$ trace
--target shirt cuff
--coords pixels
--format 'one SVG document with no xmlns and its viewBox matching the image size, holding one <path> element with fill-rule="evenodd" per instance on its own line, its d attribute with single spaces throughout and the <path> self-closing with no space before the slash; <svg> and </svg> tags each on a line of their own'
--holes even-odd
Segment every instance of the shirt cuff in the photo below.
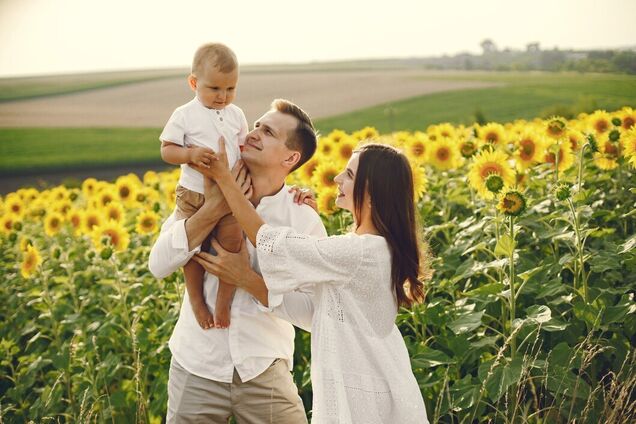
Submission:
<svg viewBox="0 0 636 424">
<path fill-rule="evenodd" d="M 175 222 L 172 237 L 172 248 L 178 250 L 185 257 L 191 257 L 200 252 L 201 250 L 201 245 L 196 246 L 192 250 L 188 250 L 188 240 L 186 231 L 185 226 L 185 219 L 183 219 Z"/>
<path fill-rule="evenodd" d="M 276 308 L 282 304 L 284 295 L 282 294 L 276 294 L 268 293 L 268 307 L 264 306 L 261 302 L 254 298 L 253 299 L 256 304 L 258 309 L 262 312 L 272 312 Z"/>
</svg>

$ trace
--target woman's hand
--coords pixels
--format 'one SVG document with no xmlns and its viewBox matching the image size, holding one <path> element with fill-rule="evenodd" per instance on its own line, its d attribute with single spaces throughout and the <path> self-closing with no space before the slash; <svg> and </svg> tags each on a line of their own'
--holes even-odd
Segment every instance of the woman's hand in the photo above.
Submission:
<svg viewBox="0 0 636 424">
<path fill-rule="evenodd" d="M 192 258 L 198 263 L 208 272 L 215 275 L 221 280 L 229 284 L 245 289 L 249 282 L 249 278 L 247 278 L 253 271 L 250 266 L 248 254 L 244 239 L 241 243 L 240 251 L 236 253 L 232 253 L 222 248 L 216 239 L 213 239 L 211 243 L 213 248 L 217 252 L 217 256 L 204 252 L 200 252 Z"/>
<path fill-rule="evenodd" d="M 290 186 L 289 192 L 294 192 L 294 197 L 293 202 L 299 205 L 304 203 L 313 208 L 317 212 L 318 212 L 317 208 L 317 204 L 316 200 L 315 195 L 311 189 L 305 188 L 301 188 L 297 186 Z"/>
</svg>

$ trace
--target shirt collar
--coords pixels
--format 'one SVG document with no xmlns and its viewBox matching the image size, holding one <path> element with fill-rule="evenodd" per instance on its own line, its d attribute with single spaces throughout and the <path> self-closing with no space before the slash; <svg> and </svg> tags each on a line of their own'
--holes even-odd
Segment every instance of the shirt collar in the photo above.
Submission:
<svg viewBox="0 0 636 424">
<path fill-rule="evenodd" d="M 282 188 L 277 192 L 269 196 L 262 197 L 259 203 L 259 206 L 265 206 L 281 202 L 286 198 L 286 193 L 288 192 L 289 188 L 285 183 Z"/>
<path fill-rule="evenodd" d="M 203 104 L 197 96 L 195 94 L 195 96 L 194 100 L 199 107 L 203 109 L 209 113 L 213 113 L 217 112 L 217 110 L 208 108 L 204 105 Z M 225 108 L 222 109 L 218 110 L 219 111 L 223 114 L 225 113 Z"/>
</svg>

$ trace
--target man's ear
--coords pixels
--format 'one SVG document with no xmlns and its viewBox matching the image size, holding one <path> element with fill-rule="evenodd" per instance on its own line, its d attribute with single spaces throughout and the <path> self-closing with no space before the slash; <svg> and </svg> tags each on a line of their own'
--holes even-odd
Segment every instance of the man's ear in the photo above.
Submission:
<svg viewBox="0 0 636 424">
<path fill-rule="evenodd" d="M 191 73 L 188 77 L 188 83 L 192 91 L 196 91 L 197 85 L 197 77 L 192 74 Z"/>
<path fill-rule="evenodd" d="M 283 164 L 287 169 L 291 169 L 300 161 L 301 157 L 301 153 L 297 151 L 291 151 L 289 155 L 287 157 L 283 162 Z"/>
</svg>

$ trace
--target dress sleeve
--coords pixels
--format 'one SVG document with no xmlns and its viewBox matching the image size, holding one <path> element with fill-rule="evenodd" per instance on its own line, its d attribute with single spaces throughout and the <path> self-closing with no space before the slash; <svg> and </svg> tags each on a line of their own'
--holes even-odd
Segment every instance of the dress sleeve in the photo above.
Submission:
<svg viewBox="0 0 636 424">
<path fill-rule="evenodd" d="M 178 145 L 185 146 L 185 119 L 184 115 L 181 110 L 178 109 L 174 111 L 163 130 L 159 138 L 162 141 L 170 142 Z"/>
<path fill-rule="evenodd" d="M 329 283 L 334 284 L 347 284 L 356 272 L 362 261 L 363 253 L 363 245 L 360 238 L 352 235 L 325 237 L 318 238 L 299 233 L 288 227 L 273 227 L 266 224 L 259 229 L 257 236 L 257 252 L 260 269 L 270 294 L 278 294 L 317 284 Z"/>
</svg>

